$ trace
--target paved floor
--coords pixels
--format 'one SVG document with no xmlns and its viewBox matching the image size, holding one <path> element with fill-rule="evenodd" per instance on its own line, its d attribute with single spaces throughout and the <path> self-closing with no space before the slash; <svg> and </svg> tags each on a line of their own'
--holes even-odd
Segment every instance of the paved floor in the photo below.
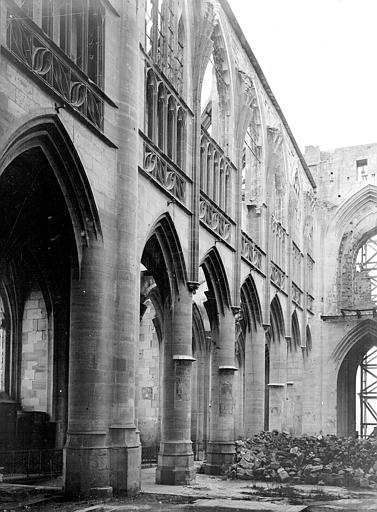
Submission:
<svg viewBox="0 0 377 512">
<path fill-rule="evenodd" d="M 177 486 L 159 485 L 155 483 L 155 467 L 142 469 L 142 494 L 135 499 L 123 498 L 113 499 L 103 502 L 97 500 L 90 502 L 57 502 L 35 503 L 18 500 L 11 505 L 0 502 L 0 511 L 22 510 L 48 512 L 136 512 L 140 511 L 163 512 L 243 512 L 248 510 L 255 512 L 338 512 L 342 511 L 353 512 L 377 512 L 377 492 L 355 491 L 337 487 L 308 485 L 292 486 L 272 483 L 231 480 L 219 477 L 197 474 L 196 481 L 190 485 Z M 61 491 L 61 479 L 54 479 L 41 486 L 30 487 L 30 498 L 36 499 L 35 493 L 38 489 L 41 493 L 50 494 Z M 4 496 L 13 492 L 21 497 L 26 493 L 28 486 L 14 486 L 7 484 L 0 484 L 0 489 Z"/>
</svg>

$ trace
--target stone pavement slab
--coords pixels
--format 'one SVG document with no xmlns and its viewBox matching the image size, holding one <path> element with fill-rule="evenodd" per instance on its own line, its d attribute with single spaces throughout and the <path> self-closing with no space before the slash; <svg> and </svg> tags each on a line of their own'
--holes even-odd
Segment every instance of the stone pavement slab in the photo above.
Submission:
<svg viewBox="0 0 377 512">
<path fill-rule="evenodd" d="M 197 473 L 195 482 L 189 485 L 163 485 L 155 483 L 155 468 L 142 469 L 142 493 L 174 495 L 207 498 L 220 498 L 245 499 L 246 495 L 258 495 L 258 488 L 262 488 L 268 490 L 285 487 L 287 485 L 280 483 L 274 483 L 239 480 L 232 480 L 216 476 L 211 476 Z M 337 498 L 348 498 L 353 496 L 353 492 L 343 488 L 331 486 L 305 485 L 296 486 L 288 485 L 298 490 L 304 495 L 323 493 L 329 494 Z"/>
<path fill-rule="evenodd" d="M 349 499 L 337 500 L 332 502 L 320 503 L 313 504 L 308 506 L 307 509 L 308 512 L 377 512 L 377 497 L 374 498 L 353 499 Z"/>
<path fill-rule="evenodd" d="M 194 504 L 186 505 L 185 510 L 189 511 L 191 509 L 198 510 L 204 512 L 208 510 L 209 512 L 233 511 L 274 512 L 300 512 L 307 509 L 307 505 L 294 505 L 269 503 L 263 502 L 239 500 L 227 499 L 203 499 L 195 501 Z"/>
</svg>

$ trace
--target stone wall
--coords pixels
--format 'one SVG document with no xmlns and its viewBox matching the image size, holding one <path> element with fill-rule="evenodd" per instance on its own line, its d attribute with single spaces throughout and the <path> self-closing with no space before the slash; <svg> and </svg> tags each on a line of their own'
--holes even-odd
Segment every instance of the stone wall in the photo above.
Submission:
<svg viewBox="0 0 377 512">
<path fill-rule="evenodd" d="M 41 291 L 35 288 L 29 295 L 25 303 L 22 325 L 22 351 L 21 374 L 21 404 L 24 410 L 31 411 L 40 411 L 47 412 L 48 361 L 48 324 L 47 313 L 44 299 Z"/>
<path fill-rule="evenodd" d="M 159 410 L 160 392 L 159 388 L 160 372 L 159 368 L 160 362 L 158 336 L 153 321 L 156 314 L 151 301 L 147 300 L 145 304 L 147 308 L 140 323 L 139 344 L 139 357 L 136 378 L 136 409 L 138 425 L 140 432 L 140 436 L 143 446 L 153 446 L 158 444 L 160 432 L 160 421 Z"/>
</svg>

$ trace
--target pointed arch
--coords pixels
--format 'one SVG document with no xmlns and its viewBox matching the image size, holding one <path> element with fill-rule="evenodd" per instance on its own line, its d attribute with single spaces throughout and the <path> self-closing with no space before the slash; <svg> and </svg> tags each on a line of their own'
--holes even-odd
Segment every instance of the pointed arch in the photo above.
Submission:
<svg viewBox="0 0 377 512">
<path fill-rule="evenodd" d="M 102 237 L 102 230 L 99 215 L 91 188 L 85 170 L 73 143 L 64 126 L 56 114 L 44 114 L 32 118 L 20 125 L 3 145 L 0 151 L 0 176 L 16 158 L 29 150 L 39 150 L 48 161 L 64 197 L 73 227 L 79 264 L 81 261 L 83 245 L 89 245 L 91 236 Z"/>
<path fill-rule="evenodd" d="M 182 249 L 176 229 L 169 213 L 165 213 L 157 219 L 148 236 L 141 259 L 142 263 L 153 276 L 162 296 L 166 297 L 168 296 L 172 297 L 178 290 L 179 284 L 187 282 L 187 272 Z"/>
<path fill-rule="evenodd" d="M 262 324 L 262 312 L 259 298 L 255 283 L 250 273 L 241 287 L 241 299 L 242 321 L 245 322 L 245 327 L 248 331 L 255 330 Z"/>
<path fill-rule="evenodd" d="M 206 39 L 202 40 L 203 46 L 200 52 L 198 67 L 198 78 L 199 86 L 197 91 L 200 99 L 202 119 L 208 131 L 212 125 L 211 135 L 221 146 L 223 145 L 229 129 L 229 119 L 233 112 L 233 100 L 232 96 L 233 84 L 232 69 L 229 46 L 222 26 L 222 22 L 218 14 L 208 13 L 208 21 L 211 21 L 211 25 L 207 24 L 203 29 L 208 35 Z M 215 123 L 212 122 L 213 118 L 217 120 Z"/>
<path fill-rule="evenodd" d="M 352 220 L 359 217 L 360 209 L 367 209 L 368 205 L 374 212 L 377 204 L 377 186 L 369 184 L 356 192 L 351 194 L 340 206 L 328 226 L 328 233 L 335 228 L 339 236 L 342 236 L 343 232 L 349 225 Z"/>
<path fill-rule="evenodd" d="M 210 352 L 210 340 L 206 338 L 204 325 L 202 317 L 199 308 L 194 301 L 192 306 L 193 322 L 193 330 L 192 349 L 194 355 L 197 351 L 204 352 Z"/>
<path fill-rule="evenodd" d="M 305 344 L 306 351 L 309 352 L 312 348 L 312 339 L 310 326 L 309 323 L 306 327 Z"/>
<path fill-rule="evenodd" d="M 216 306 L 218 314 L 224 314 L 224 310 L 231 307 L 230 290 L 225 270 L 219 253 L 216 247 L 212 247 L 206 255 L 201 263 L 207 283 L 210 298 L 214 298 L 216 302 Z"/>
<path fill-rule="evenodd" d="M 336 365 L 338 367 L 350 352 L 353 349 L 361 346 L 361 340 L 371 340 L 371 346 L 373 346 L 374 340 L 377 340 L 377 320 L 367 319 L 359 323 L 345 335 L 335 348 L 331 355 L 331 358 Z"/>
<path fill-rule="evenodd" d="M 337 404 L 336 408 L 337 420 L 337 435 L 342 436 L 349 436 L 355 434 L 356 426 L 356 380 L 357 370 L 363 358 L 373 346 L 377 346 L 377 321 L 370 319 L 366 319 L 359 323 L 344 336 L 330 356 L 336 366 L 337 372 Z"/>
<path fill-rule="evenodd" d="M 280 301 L 276 294 L 271 303 L 270 308 L 271 327 L 272 341 L 278 341 L 285 336 L 285 326 L 283 313 Z"/>
<path fill-rule="evenodd" d="M 294 311 L 292 315 L 291 322 L 292 338 L 293 344 L 296 348 L 301 346 L 301 336 L 299 323 L 298 318 L 296 311 Z"/>
</svg>

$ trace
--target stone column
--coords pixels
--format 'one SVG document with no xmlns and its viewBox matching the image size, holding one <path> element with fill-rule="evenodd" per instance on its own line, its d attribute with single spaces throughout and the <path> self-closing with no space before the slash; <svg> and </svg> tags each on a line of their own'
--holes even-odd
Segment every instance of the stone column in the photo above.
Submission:
<svg viewBox="0 0 377 512">
<path fill-rule="evenodd" d="M 156 483 L 175 485 L 188 484 L 195 479 L 194 459 L 191 438 L 191 378 L 193 357 L 192 356 L 192 299 L 191 294 L 186 287 L 182 285 L 177 295 L 173 300 L 172 309 L 166 312 L 164 345 L 163 356 L 164 363 L 162 389 L 162 425 L 161 440 L 156 477 Z"/>
<path fill-rule="evenodd" d="M 261 431 L 264 427 L 265 388 L 265 333 L 263 328 L 259 327 L 257 330 L 252 332 L 250 340 L 248 335 L 245 345 L 245 393 L 246 397 L 245 404 L 244 422 L 245 426 L 245 436 L 249 437 L 256 433 Z"/>
<path fill-rule="evenodd" d="M 140 489 L 141 448 L 139 434 L 135 424 L 135 356 L 138 352 L 139 326 L 139 304 L 140 264 L 137 252 L 138 159 L 138 151 L 141 143 L 138 133 L 138 109 L 144 90 L 143 81 L 144 69 L 140 57 L 138 29 L 144 9 L 138 9 L 137 1 L 126 1 L 121 11 L 120 48 L 120 56 L 115 64 L 119 68 L 118 137 L 119 150 L 118 154 L 116 208 L 117 215 L 116 232 L 117 242 L 113 249 L 117 256 L 114 313 L 115 320 L 114 324 L 112 377 L 113 401 L 111 412 L 110 437 L 111 445 L 110 456 L 111 484 L 115 492 L 130 495 L 136 494 Z M 114 35 L 118 27 L 114 26 Z"/>
<path fill-rule="evenodd" d="M 282 424 L 284 416 L 284 404 L 286 391 L 285 387 L 285 383 L 272 382 L 268 384 L 269 394 L 269 431 L 275 430 L 282 431 Z"/>
<path fill-rule="evenodd" d="M 112 490 L 109 479 L 108 435 L 109 408 L 112 398 L 109 383 L 111 352 L 108 347 L 110 327 L 106 322 L 109 290 L 105 288 L 111 280 L 106 272 L 106 264 L 102 241 L 91 240 L 90 246 L 84 250 L 80 277 L 73 280 L 71 294 L 71 326 L 69 360 L 68 427 L 67 440 L 64 452 L 64 486 L 67 493 L 76 495 L 111 494 Z"/>
<path fill-rule="evenodd" d="M 213 333 L 216 344 L 213 351 L 212 362 L 212 387 L 210 429 L 210 437 L 207 452 L 207 463 L 205 467 L 206 474 L 220 474 L 224 472 L 229 465 L 233 463 L 235 454 L 235 447 L 234 438 L 235 434 L 234 421 L 234 373 L 237 369 L 234 361 L 235 353 L 235 322 L 231 311 L 228 309 L 220 319 L 218 332 Z"/>
</svg>

